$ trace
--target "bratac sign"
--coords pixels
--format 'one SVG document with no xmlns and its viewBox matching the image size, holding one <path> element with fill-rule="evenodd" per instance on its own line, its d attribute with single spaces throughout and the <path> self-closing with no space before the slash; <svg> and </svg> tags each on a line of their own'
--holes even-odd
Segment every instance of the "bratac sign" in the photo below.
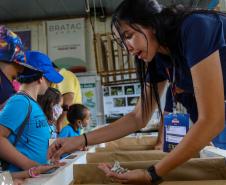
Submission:
<svg viewBox="0 0 226 185">
<path fill-rule="evenodd" d="M 79 18 L 77 19 L 68 19 L 53 21 L 47 21 L 47 25 L 48 53 L 52 60 L 56 62 L 57 65 L 66 67 L 68 68 L 76 65 L 83 66 L 86 60 L 85 47 L 85 19 L 83 18 Z"/>
<path fill-rule="evenodd" d="M 62 33 L 67 32 L 76 32 L 81 30 L 82 26 L 82 24 L 80 23 L 74 23 L 70 24 L 62 24 L 50 25 L 48 28 L 50 33 L 51 32 L 58 32 Z"/>
</svg>

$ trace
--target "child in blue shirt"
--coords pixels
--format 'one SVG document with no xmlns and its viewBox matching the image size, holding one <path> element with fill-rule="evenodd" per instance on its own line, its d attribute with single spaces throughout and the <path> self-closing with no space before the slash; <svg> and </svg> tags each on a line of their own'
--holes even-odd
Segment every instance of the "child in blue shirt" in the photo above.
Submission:
<svg viewBox="0 0 226 185">
<path fill-rule="evenodd" d="M 81 104 L 74 104 L 70 106 L 68 111 L 67 114 L 67 118 L 69 122 L 69 124 L 62 129 L 59 135 L 60 138 L 69 137 L 80 136 L 81 134 L 81 129 L 85 127 L 89 124 L 90 120 L 90 113 L 89 109 L 85 106 Z"/>
<path fill-rule="evenodd" d="M 26 170 L 32 167 L 42 164 L 47 164 L 47 158 L 48 142 L 50 138 L 50 131 L 48 121 L 43 111 L 37 102 L 37 96 L 44 94 L 47 89 L 50 85 L 50 83 L 59 83 L 64 79 L 53 67 L 51 61 L 48 56 L 37 51 L 27 51 L 26 54 L 27 64 L 31 65 L 34 69 L 26 69 L 18 76 L 18 80 L 21 84 L 19 92 L 7 100 L 7 101 L 0 113 L 0 142 L 1 144 L 0 157 L 9 164 L 5 169 L 11 172 Z M 29 119 L 26 118 L 29 113 Z"/>
</svg>

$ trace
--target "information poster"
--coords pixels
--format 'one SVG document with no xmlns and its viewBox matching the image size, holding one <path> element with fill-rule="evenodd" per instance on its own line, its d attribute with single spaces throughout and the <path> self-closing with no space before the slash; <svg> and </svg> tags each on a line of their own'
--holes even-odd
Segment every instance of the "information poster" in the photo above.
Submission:
<svg viewBox="0 0 226 185">
<path fill-rule="evenodd" d="M 140 92 L 141 92 L 140 88 L 140 84 L 136 83 L 133 84 L 112 86 L 105 86 L 103 87 L 104 97 L 104 111 L 106 122 L 109 123 L 113 121 L 118 119 L 124 115 L 132 111 L 134 108 L 140 96 Z"/>
<path fill-rule="evenodd" d="M 91 113 L 91 127 L 96 125 L 97 123 L 97 88 L 96 86 L 97 76 L 88 76 L 83 75 L 85 76 L 76 76 L 79 78 L 82 95 L 82 103 L 87 107 L 88 107 Z"/>
</svg>

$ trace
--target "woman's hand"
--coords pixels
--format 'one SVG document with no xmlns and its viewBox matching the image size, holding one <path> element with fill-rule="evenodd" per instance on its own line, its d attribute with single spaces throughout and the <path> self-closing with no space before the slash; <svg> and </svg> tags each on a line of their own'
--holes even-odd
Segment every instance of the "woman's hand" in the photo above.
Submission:
<svg viewBox="0 0 226 185">
<path fill-rule="evenodd" d="M 98 166 L 98 168 L 102 170 L 106 175 L 107 176 L 111 178 L 111 180 L 117 182 L 125 184 L 135 184 L 150 185 L 151 183 L 151 178 L 146 170 L 140 169 L 139 169 L 128 171 L 122 174 L 118 174 L 114 172 L 111 171 L 112 165 L 108 163 L 100 163 Z"/>
<path fill-rule="evenodd" d="M 53 144 L 51 144 L 48 150 L 48 159 L 52 159 L 50 160 L 55 161 L 59 160 L 61 155 L 67 153 L 71 153 L 82 148 L 84 145 L 84 140 L 83 136 L 78 136 L 76 137 L 64 138 L 60 138 L 56 140 Z"/>
</svg>

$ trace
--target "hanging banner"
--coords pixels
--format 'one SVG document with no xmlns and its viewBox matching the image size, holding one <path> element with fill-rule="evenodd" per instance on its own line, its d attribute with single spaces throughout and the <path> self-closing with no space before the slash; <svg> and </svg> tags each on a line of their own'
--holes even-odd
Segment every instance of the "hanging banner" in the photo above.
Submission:
<svg viewBox="0 0 226 185">
<path fill-rule="evenodd" d="M 51 21 L 47 21 L 47 32 L 48 50 L 48 54 L 53 61 L 60 67 L 71 68 L 69 67 L 80 66 L 85 66 L 86 57 L 85 50 L 85 20 L 84 18 L 81 18 L 77 19 L 71 19 L 63 20 Z"/>
</svg>

